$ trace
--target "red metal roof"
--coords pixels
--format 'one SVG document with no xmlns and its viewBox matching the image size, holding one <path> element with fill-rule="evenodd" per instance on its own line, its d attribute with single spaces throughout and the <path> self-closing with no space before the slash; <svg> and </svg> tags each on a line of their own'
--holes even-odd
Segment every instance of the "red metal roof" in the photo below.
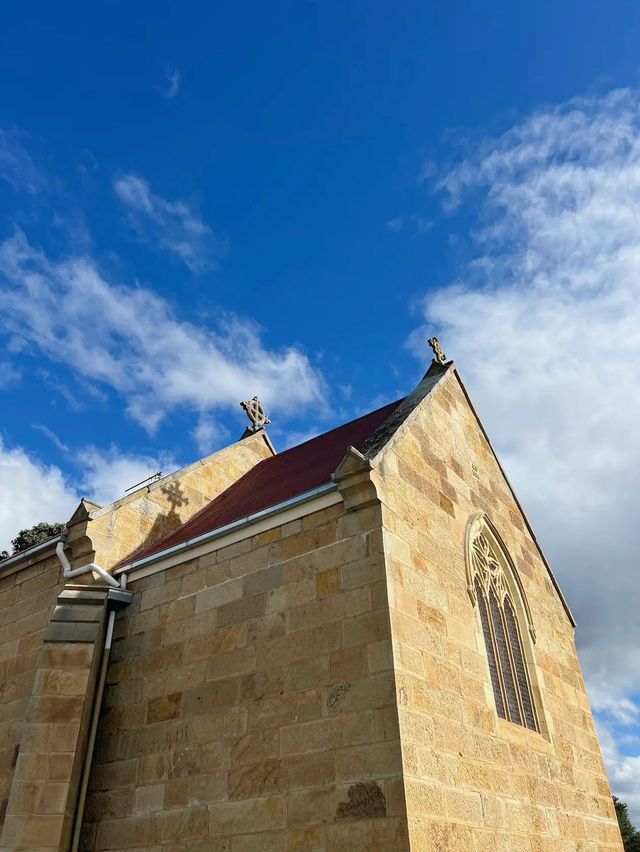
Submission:
<svg viewBox="0 0 640 852">
<path fill-rule="evenodd" d="M 135 554 L 128 561 L 138 560 L 169 548 L 305 493 L 331 481 L 331 476 L 342 460 L 349 446 L 360 447 L 393 412 L 402 400 L 398 400 L 377 410 L 260 462 L 190 519 L 156 542 Z"/>
</svg>

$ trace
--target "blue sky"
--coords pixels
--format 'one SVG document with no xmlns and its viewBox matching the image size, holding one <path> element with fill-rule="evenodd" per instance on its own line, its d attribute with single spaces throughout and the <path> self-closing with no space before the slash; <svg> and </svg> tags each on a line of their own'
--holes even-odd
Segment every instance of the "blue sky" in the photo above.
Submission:
<svg viewBox="0 0 640 852">
<path fill-rule="evenodd" d="M 430 358 L 425 339 L 435 331 L 458 364 L 581 624 L 577 637 L 614 790 L 629 801 L 640 823 L 640 662 L 634 526 L 640 462 L 636 436 L 640 405 L 640 220 L 640 97 L 638 51 L 640 9 L 635 2 L 550 3 L 186 3 L 5 4 L 0 32 L 0 423 L 0 549 L 21 526 L 46 518 L 65 520 L 82 494 L 105 503 L 158 466 L 168 472 L 238 438 L 246 423 L 238 402 L 259 393 L 273 422 L 269 433 L 281 448 L 396 398 L 416 384 Z"/>
</svg>

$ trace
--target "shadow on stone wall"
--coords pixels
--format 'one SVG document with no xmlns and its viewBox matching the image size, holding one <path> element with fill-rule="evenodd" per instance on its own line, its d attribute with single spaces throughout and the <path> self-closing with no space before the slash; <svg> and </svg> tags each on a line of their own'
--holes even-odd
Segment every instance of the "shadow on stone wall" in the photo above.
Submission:
<svg viewBox="0 0 640 852">
<path fill-rule="evenodd" d="M 169 504 L 169 510 L 158 514 L 155 518 L 152 526 L 145 538 L 136 548 L 124 558 L 129 559 L 136 554 L 157 541 L 162 537 L 173 530 L 190 517 L 181 517 L 177 509 L 189 504 L 189 500 L 179 482 L 171 482 L 163 486 L 160 490 Z"/>
</svg>

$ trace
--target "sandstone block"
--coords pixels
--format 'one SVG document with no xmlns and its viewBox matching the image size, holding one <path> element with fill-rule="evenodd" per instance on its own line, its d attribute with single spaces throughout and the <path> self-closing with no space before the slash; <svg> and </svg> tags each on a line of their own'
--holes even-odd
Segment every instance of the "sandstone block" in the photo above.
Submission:
<svg viewBox="0 0 640 852">
<path fill-rule="evenodd" d="M 207 808 L 203 806 L 194 806 L 186 809 L 176 809 L 155 813 L 148 818 L 148 829 L 147 842 L 167 844 L 171 842 L 178 842 L 182 843 L 207 836 L 209 827 L 209 814 Z"/>
<path fill-rule="evenodd" d="M 151 700 L 147 702 L 146 723 L 151 724 L 176 718 L 180 716 L 183 694 L 181 691 L 167 695 L 163 695 Z"/>
<path fill-rule="evenodd" d="M 249 596 L 280 586 L 282 582 L 282 565 L 272 565 L 268 567 L 261 567 L 253 573 L 249 574 L 242 579 L 243 587 L 243 595 Z M 264 549 L 265 557 L 264 561 L 266 566 L 266 548 Z M 253 558 L 254 552 L 251 555 Z"/>
<path fill-rule="evenodd" d="M 352 682 L 365 676 L 367 672 L 367 646 L 358 646 L 332 653 L 330 657 L 330 678 L 332 682 Z"/>
<path fill-rule="evenodd" d="M 323 656 L 321 657 L 316 657 L 290 664 L 285 671 L 284 680 L 285 690 L 289 692 L 304 690 L 328 683 L 329 679 L 329 656 Z"/>
<path fill-rule="evenodd" d="M 388 637 L 390 633 L 390 626 L 388 614 L 384 609 L 376 612 L 364 614 L 355 618 L 347 618 L 342 625 L 343 648 L 377 642 Z"/>
<path fill-rule="evenodd" d="M 329 785 L 335 780 L 335 751 L 324 751 L 305 755 L 301 757 L 295 757 L 287 759 L 288 775 L 291 789 L 302 788 L 312 788 Z"/>
<path fill-rule="evenodd" d="M 234 766 L 229 773 L 228 786 L 230 800 L 243 800 L 282 793 L 287 795 L 289 784 L 289 768 L 286 762 L 276 759 Z"/>
<path fill-rule="evenodd" d="M 236 623 L 258 617 L 264 614 L 265 602 L 264 592 L 250 597 L 245 597 L 222 606 L 218 610 L 218 624 L 221 626 Z"/>
<path fill-rule="evenodd" d="M 336 541 L 337 533 L 337 524 L 333 522 L 298 534 L 292 534 L 285 538 L 285 530 L 283 529 L 283 538 L 271 544 L 271 552 L 270 559 L 272 563 L 279 563 L 312 551 L 316 551 Z"/>
<path fill-rule="evenodd" d="M 447 789 L 445 793 L 446 816 L 453 822 L 458 823 L 468 823 L 479 826 L 483 826 L 483 815 L 482 800 L 480 794 L 476 792 Z"/>
<path fill-rule="evenodd" d="M 355 781 L 362 779 L 378 779 L 390 776 L 397 776 L 402 770 L 402 760 L 399 742 L 374 743 L 337 750 L 335 757 L 335 772 L 336 780 L 340 782 Z"/>
<path fill-rule="evenodd" d="M 223 769 L 219 769 L 207 772 L 202 772 L 188 779 L 189 790 L 188 803 L 193 803 L 205 805 L 212 803 L 224 801 L 228 799 L 228 781 L 229 775 L 228 768 Z M 215 835 L 215 830 L 209 833 Z"/>
<path fill-rule="evenodd" d="M 318 598 L 328 597 L 328 596 L 337 594 L 340 590 L 340 584 L 338 572 L 337 568 L 332 568 L 327 571 L 322 572 L 316 576 L 316 590 Z"/>
<path fill-rule="evenodd" d="M 348 590 L 384 579 L 385 576 L 383 560 L 381 558 L 369 557 L 340 567 L 340 586 L 342 590 Z"/>
<path fill-rule="evenodd" d="M 347 798 L 347 788 L 340 788 L 333 785 L 327 787 L 317 787 L 311 790 L 293 791 L 288 795 L 288 825 L 312 825 L 318 823 L 334 822 L 341 800 Z"/>
<path fill-rule="evenodd" d="M 287 835 L 283 832 L 272 833 L 270 832 L 238 836 L 233 838 L 231 848 L 231 852 L 288 852 L 287 841 Z"/>
<path fill-rule="evenodd" d="M 222 606 L 243 597 L 243 582 L 241 578 L 227 580 L 219 583 L 214 586 L 205 588 L 196 594 L 196 602 L 195 609 L 196 613 L 206 612 L 214 608 Z"/>
<path fill-rule="evenodd" d="M 208 660 L 206 670 L 206 681 L 227 679 L 248 674 L 255 670 L 256 650 L 253 644 L 238 648 L 225 653 L 220 653 Z"/>
<path fill-rule="evenodd" d="M 257 832 L 284 829 L 286 825 L 286 798 L 279 796 L 271 796 L 263 798 L 219 803 L 209 806 L 210 820 L 210 836 L 231 834 L 236 835 L 244 833 L 249 825 Z"/>
</svg>

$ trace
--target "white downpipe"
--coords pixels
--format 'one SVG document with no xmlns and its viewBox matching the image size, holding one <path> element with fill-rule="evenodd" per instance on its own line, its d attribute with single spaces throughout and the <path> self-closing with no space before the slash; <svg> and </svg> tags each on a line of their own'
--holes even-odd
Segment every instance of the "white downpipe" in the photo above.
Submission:
<svg viewBox="0 0 640 852">
<path fill-rule="evenodd" d="M 64 542 L 60 540 L 56 546 L 56 553 L 63 567 L 63 577 L 70 578 L 82 575 L 89 572 L 95 572 L 106 582 L 111 586 L 119 589 L 121 584 L 104 569 L 95 563 L 90 563 L 81 567 L 76 569 L 72 569 L 68 560 L 64 553 Z"/>
<path fill-rule="evenodd" d="M 95 744 L 97 730 L 112 643 L 116 610 L 110 609 L 108 616 L 101 666 L 93 698 L 88 740 L 85 755 L 81 781 L 76 806 L 73 834 L 70 848 L 72 852 L 78 852 L 80 841 L 80 835 L 85 808 L 86 797 Z M 76 571 L 67 573 L 68 562 L 61 551 L 57 552 L 65 569 L 65 576 L 72 576 L 78 573 L 98 569 L 98 573 L 118 588 L 125 589 L 127 584 L 127 578 L 126 574 L 121 577 L 120 581 L 116 581 L 102 569 L 94 564 L 86 565 Z"/>
<path fill-rule="evenodd" d="M 104 648 L 110 650 L 112 645 L 113 634 L 116 612 L 113 608 L 109 613 Z M 122 574 L 119 579 L 119 583 L 116 579 L 116 586 L 122 589 L 125 589 L 127 584 L 127 574 Z M 110 577 L 111 581 L 116 578 Z"/>
</svg>

